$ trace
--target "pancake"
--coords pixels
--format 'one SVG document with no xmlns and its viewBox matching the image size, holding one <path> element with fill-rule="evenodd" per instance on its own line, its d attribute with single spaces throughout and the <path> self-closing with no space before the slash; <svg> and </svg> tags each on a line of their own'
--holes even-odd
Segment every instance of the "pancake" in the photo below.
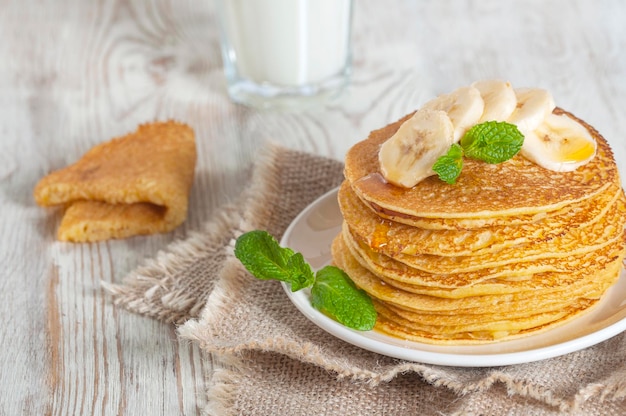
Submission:
<svg viewBox="0 0 626 416">
<path fill-rule="evenodd" d="M 431 273 L 454 273 L 474 271 L 488 267 L 498 267 L 513 263 L 533 261 L 550 258 L 558 258 L 565 262 L 570 257 L 583 254 L 600 249 L 618 241 L 622 241 L 626 216 L 626 206 L 623 196 L 609 210 L 602 220 L 593 223 L 586 227 L 573 228 L 563 235 L 549 240 L 535 242 L 531 244 L 522 244 L 505 248 L 495 253 L 483 253 L 475 255 L 461 256 L 442 256 L 427 254 L 410 255 L 399 253 L 395 248 L 376 244 L 375 250 L 410 266 Z M 372 237 L 357 235 L 351 227 L 348 232 L 353 238 L 366 244 L 373 248 L 368 242 Z"/>
<path fill-rule="evenodd" d="M 373 208 L 379 207 L 402 217 L 407 223 L 412 218 L 478 219 L 526 215 L 530 220 L 534 214 L 555 211 L 568 205 L 593 197 L 619 181 L 619 177 L 611 149 L 604 138 L 593 128 L 570 113 L 557 108 L 554 114 L 565 114 L 585 126 L 598 144 L 597 154 L 589 163 L 572 172 L 555 172 L 545 169 L 519 155 L 503 163 L 494 165 L 466 158 L 463 173 L 454 185 L 450 185 L 433 176 L 427 178 L 412 188 L 403 188 L 386 183 L 380 172 L 378 161 L 378 150 L 381 144 L 391 137 L 410 115 L 371 133 L 367 139 L 356 144 L 346 153 L 344 174 L 358 196 Z"/>
<path fill-rule="evenodd" d="M 545 220 L 550 221 L 552 217 L 563 215 L 572 209 L 572 205 L 568 205 L 562 208 L 553 211 L 528 214 L 522 214 L 514 216 L 508 216 L 485 218 L 476 218 L 472 217 L 464 218 L 437 218 L 415 217 L 385 209 L 370 201 L 365 204 L 381 218 L 427 230 L 471 230 L 485 227 L 506 225 L 510 226 L 534 223 Z"/>
<path fill-rule="evenodd" d="M 563 262 L 560 257 L 548 257 L 531 261 L 510 263 L 495 267 L 486 267 L 466 272 L 459 271 L 450 273 L 430 272 L 412 267 L 383 254 L 375 252 L 365 244 L 352 238 L 346 227 L 341 235 L 348 248 L 357 259 L 362 259 L 362 265 L 378 275 L 382 275 L 397 282 L 402 282 L 411 285 L 429 286 L 440 288 L 459 288 L 490 280 L 497 279 L 513 281 L 527 278 L 537 273 L 548 272 L 558 272 L 573 273 L 592 264 L 610 253 L 620 253 L 625 242 L 618 240 L 597 250 L 578 255 L 570 256 L 568 262 Z"/>
<path fill-rule="evenodd" d="M 474 296 L 464 299 L 448 299 L 408 293 L 389 287 L 360 265 L 350 255 L 340 251 L 339 238 L 333 245 L 333 255 L 338 266 L 345 270 L 357 285 L 365 290 L 372 296 L 378 315 L 375 329 L 386 334 L 416 341 L 439 344 L 457 344 L 501 341 L 536 333 L 566 322 L 586 312 L 596 304 L 608 287 L 614 283 L 620 273 L 623 256 L 613 260 L 604 270 L 591 272 L 588 278 L 574 279 L 572 284 L 549 293 L 533 290 L 505 296 Z"/>
<path fill-rule="evenodd" d="M 530 315 L 527 310 L 512 309 L 502 313 L 485 313 L 469 314 L 449 313 L 451 314 L 441 313 L 436 314 L 430 313 L 418 313 L 378 301 L 373 301 L 379 308 L 383 307 L 390 312 L 392 312 L 400 318 L 413 323 L 430 326 L 433 333 L 436 329 L 441 332 L 447 331 L 449 333 L 455 331 L 450 331 L 450 327 L 462 327 L 462 330 L 472 332 L 469 325 L 481 325 L 477 329 L 483 332 L 490 325 L 495 322 L 501 325 L 503 321 L 508 321 L 531 318 L 537 315 Z M 562 303 L 556 303 L 553 305 L 546 305 L 541 313 L 543 315 L 551 314 L 556 315 L 562 314 L 565 309 L 575 307 L 580 309 L 583 307 L 588 307 L 589 303 L 598 299 L 586 299 L 582 298 L 575 300 L 565 308 Z M 507 330 L 514 329 L 510 326 Z M 417 328 L 413 324 L 411 328 Z"/>
<path fill-rule="evenodd" d="M 596 267 L 588 269 L 585 274 L 579 274 L 577 279 L 571 279 L 568 283 L 549 290 L 530 290 L 522 292 L 497 295 L 490 295 L 472 296 L 455 299 L 411 293 L 394 287 L 387 284 L 360 264 L 348 251 L 342 250 L 338 236 L 333 243 L 332 248 L 333 259 L 337 266 L 346 272 L 358 287 L 366 291 L 373 299 L 410 310 L 415 312 L 428 313 L 435 311 L 462 315 L 478 313 L 504 313 L 511 310 L 526 310 L 530 313 L 537 313 L 543 311 L 549 304 L 551 308 L 559 305 L 564 308 L 574 300 L 581 297 L 590 298 L 599 298 L 609 286 L 615 282 L 621 270 L 622 255 L 608 263 L 607 267 Z"/>
<path fill-rule="evenodd" d="M 365 255 L 366 251 L 362 247 L 358 248 L 345 240 L 344 236 L 340 235 L 337 242 L 337 250 L 346 251 L 362 266 L 390 286 L 407 292 L 449 298 L 459 298 L 495 294 L 504 294 L 535 290 L 548 290 L 572 284 L 576 280 L 580 279 L 579 273 L 588 273 L 596 267 L 604 268 L 621 256 L 623 243 L 618 242 L 599 251 L 586 254 L 568 262 L 569 267 L 565 270 L 553 270 L 531 269 L 515 276 L 507 272 L 498 274 L 493 277 L 486 273 L 477 272 L 464 274 L 442 275 L 426 273 L 411 268 L 388 257 L 382 259 L 382 265 L 377 263 Z M 447 281 L 452 284 L 446 285 Z"/>
<path fill-rule="evenodd" d="M 504 225 L 485 227 L 478 230 L 430 230 L 381 219 L 360 200 L 352 190 L 348 182 L 344 181 L 338 193 L 339 204 L 345 221 L 350 224 L 351 231 L 358 235 L 376 250 L 379 248 L 386 253 L 421 254 L 433 254 L 441 256 L 461 256 L 494 253 L 506 248 L 522 244 L 545 241 L 558 237 L 577 227 L 586 227 L 602 219 L 609 209 L 619 198 L 623 197 L 621 188 L 613 186 L 593 198 L 586 199 L 564 213 L 544 221 L 518 225 Z"/>
<path fill-rule="evenodd" d="M 597 299 L 580 299 L 570 305 L 547 310 L 540 313 L 515 317 L 504 314 L 497 317 L 492 315 L 485 318 L 482 323 L 479 319 L 475 322 L 466 322 L 461 315 L 452 315 L 450 321 L 438 316 L 440 324 L 433 323 L 429 324 L 422 322 L 419 318 L 408 319 L 397 313 L 391 314 L 393 310 L 380 302 L 376 302 L 377 311 L 389 320 L 401 323 L 407 329 L 448 336 L 453 336 L 460 333 L 475 334 L 474 338 L 486 333 L 492 333 L 494 338 L 499 338 L 510 333 L 516 333 L 521 330 L 537 327 L 561 319 L 575 311 L 581 311 L 593 305 Z M 443 324 L 446 320 L 451 322 Z"/>
<path fill-rule="evenodd" d="M 439 345 L 474 345 L 515 339 L 544 332 L 555 327 L 566 323 L 588 312 L 597 304 L 597 300 L 590 300 L 586 306 L 565 308 L 558 318 L 543 324 L 540 322 L 545 319 L 541 314 L 534 320 L 530 319 L 526 321 L 526 329 L 497 328 L 487 331 L 459 332 L 451 334 L 444 334 L 415 329 L 410 327 L 410 323 L 400 318 L 387 308 L 380 304 L 376 304 L 376 308 L 379 315 L 375 327 L 377 331 L 396 337 L 407 340 Z"/>
</svg>

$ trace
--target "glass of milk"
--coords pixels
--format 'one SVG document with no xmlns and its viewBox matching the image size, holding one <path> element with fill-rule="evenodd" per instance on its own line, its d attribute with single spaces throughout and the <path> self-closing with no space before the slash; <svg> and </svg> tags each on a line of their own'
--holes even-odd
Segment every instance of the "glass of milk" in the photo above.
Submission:
<svg viewBox="0 0 626 416">
<path fill-rule="evenodd" d="M 280 108 L 285 109 L 306 107 L 312 104 L 326 102 L 338 95 L 348 82 L 351 66 L 351 36 L 352 0 L 216 0 L 221 32 L 222 53 L 229 94 L 234 101 L 258 108 Z"/>
</svg>

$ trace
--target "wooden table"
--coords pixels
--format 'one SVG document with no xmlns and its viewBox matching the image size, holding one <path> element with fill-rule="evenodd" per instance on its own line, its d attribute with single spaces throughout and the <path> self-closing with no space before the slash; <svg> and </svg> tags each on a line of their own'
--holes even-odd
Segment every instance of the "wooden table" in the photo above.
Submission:
<svg viewBox="0 0 626 416">
<path fill-rule="evenodd" d="M 0 160 L 1 302 L 0 415 L 122 415 L 199 414 L 204 404 L 204 373 L 210 374 L 212 363 L 203 359 L 195 346 L 177 339 L 174 327 L 115 308 L 99 283 L 116 282 L 172 242 L 200 229 L 221 204 L 232 200 L 241 190 L 258 149 L 269 139 L 291 147 L 341 159 L 346 150 L 370 131 L 400 117 L 437 94 L 485 78 L 504 78 L 516 85 L 549 88 L 558 104 L 593 124 L 612 144 L 622 171 L 626 173 L 626 24 L 626 2 L 619 0 L 486 0 L 392 1 L 357 0 L 354 12 L 354 70 L 352 83 L 339 102 L 301 113 L 264 112 L 235 105 L 226 96 L 212 1 L 175 0 L 0 0 Z M 54 240 L 60 213 L 35 206 L 31 189 L 42 176 L 74 161 L 95 144 L 133 130 L 142 121 L 176 118 L 195 127 L 199 156 L 188 221 L 172 233 L 91 244 L 67 244 Z"/>
</svg>

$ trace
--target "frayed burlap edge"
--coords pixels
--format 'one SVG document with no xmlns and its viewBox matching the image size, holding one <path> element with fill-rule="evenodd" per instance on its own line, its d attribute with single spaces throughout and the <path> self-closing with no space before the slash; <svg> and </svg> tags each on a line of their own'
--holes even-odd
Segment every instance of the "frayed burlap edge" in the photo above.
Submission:
<svg viewBox="0 0 626 416">
<path fill-rule="evenodd" d="M 231 230 L 233 225 L 231 221 L 237 210 L 234 206 L 227 206 L 208 224 L 204 228 L 202 232 L 194 232 L 185 240 L 177 241 L 168 246 L 167 251 L 163 251 L 127 276 L 121 285 L 102 281 L 101 286 L 112 296 L 114 304 L 136 313 L 154 318 L 167 323 L 181 324 L 192 317 L 197 317 L 205 305 L 206 299 L 197 297 L 197 293 L 191 293 L 185 288 L 177 288 L 177 283 L 172 276 L 173 272 L 189 265 L 204 255 L 204 249 L 211 241 L 213 235 L 220 235 Z"/>
<path fill-rule="evenodd" d="M 200 232 L 192 232 L 187 239 L 174 242 L 164 251 L 159 252 L 155 258 L 147 260 L 145 264 L 128 275 L 120 285 L 102 281 L 101 287 L 112 296 L 114 304 L 130 311 L 169 323 L 181 324 L 191 318 L 197 317 L 206 303 L 206 299 L 177 286 L 172 277 L 172 273 L 195 262 L 205 254 L 204 249 L 215 237 L 227 233 L 232 235 L 233 231 L 245 227 L 246 219 L 253 223 L 255 215 L 266 219 L 269 214 L 268 208 L 257 203 L 243 212 L 241 208 L 251 201 L 258 201 L 262 195 L 277 191 L 277 185 L 274 181 L 278 172 L 273 162 L 279 153 L 285 150 L 275 143 L 269 143 L 260 154 L 252 173 L 252 184 L 246 188 L 236 202 L 221 208 L 214 218 L 206 224 Z"/>
<path fill-rule="evenodd" d="M 204 409 L 202 409 L 204 414 L 209 415 L 231 416 L 236 414 L 233 405 L 239 393 L 238 381 L 245 366 L 241 359 L 231 355 L 222 355 L 214 359 L 214 368 L 210 374 L 205 375 L 206 380 L 211 380 L 206 393 L 207 397 L 207 403 Z"/>
</svg>

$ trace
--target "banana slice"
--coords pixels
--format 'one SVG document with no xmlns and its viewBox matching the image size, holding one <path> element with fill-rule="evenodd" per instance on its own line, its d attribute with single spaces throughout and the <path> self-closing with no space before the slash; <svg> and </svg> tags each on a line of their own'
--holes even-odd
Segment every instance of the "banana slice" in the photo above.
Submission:
<svg viewBox="0 0 626 416">
<path fill-rule="evenodd" d="M 537 129 L 547 116 L 552 113 L 555 107 L 555 103 L 551 94 L 546 90 L 535 88 L 526 88 L 522 89 L 516 89 L 515 92 L 517 99 L 517 109 L 512 113 L 507 122 L 517 125 L 518 129 L 523 133 L 531 132 Z"/>
<path fill-rule="evenodd" d="M 550 113 L 535 131 L 526 133 L 523 145 L 520 152 L 526 158 L 547 169 L 559 172 L 567 172 L 572 171 L 589 162 L 596 155 L 597 143 L 585 127 L 573 119 L 565 115 L 558 115 Z"/>
<path fill-rule="evenodd" d="M 479 90 L 484 102 L 484 108 L 483 113 L 478 123 L 489 121 L 506 121 L 516 109 L 517 103 L 517 98 L 514 90 L 510 83 L 502 80 L 485 80 L 473 83 L 472 86 Z"/>
<path fill-rule="evenodd" d="M 432 167 L 437 159 L 446 153 L 454 141 L 454 126 L 449 116 L 443 111 L 437 111 L 426 109 L 420 109 L 409 119 L 403 123 L 395 134 L 381 145 L 379 153 L 379 161 L 382 174 L 387 181 L 398 186 L 410 188 L 429 176 L 435 174 Z"/>
<path fill-rule="evenodd" d="M 478 89 L 471 86 L 467 87 L 462 87 L 448 94 L 441 95 L 425 104 L 422 108 L 427 110 L 442 111 L 447 113 L 454 126 L 454 142 L 458 142 L 466 131 L 478 122 L 483 113 L 484 107 L 484 102 Z"/>
</svg>

